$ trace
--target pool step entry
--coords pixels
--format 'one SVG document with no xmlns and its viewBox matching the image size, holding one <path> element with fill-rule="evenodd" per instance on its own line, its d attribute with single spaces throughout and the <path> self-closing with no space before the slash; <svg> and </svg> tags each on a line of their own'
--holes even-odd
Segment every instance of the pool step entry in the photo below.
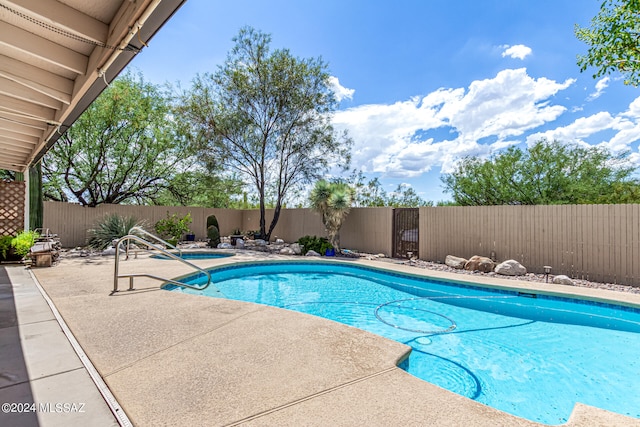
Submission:
<svg viewBox="0 0 640 427">
<path fill-rule="evenodd" d="M 171 244 L 139 227 L 133 227 L 126 236 L 122 237 L 116 242 L 115 247 L 114 282 L 113 294 L 119 291 L 118 286 L 120 278 L 129 278 L 129 286 L 128 290 L 134 290 L 134 277 L 146 277 L 165 282 L 178 286 L 199 290 L 205 290 L 211 283 L 211 276 L 209 272 L 189 262 L 181 257 L 182 253 L 180 249 Z M 135 273 L 119 274 L 119 267 L 121 246 L 123 243 L 126 253 L 126 260 L 129 256 L 129 247 L 132 240 L 148 247 L 159 251 L 168 257 L 187 265 L 205 275 L 208 279 L 206 284 L 198 286 L 162 277 L 147 273 Z M 162 243 L 166 247 L 162 247 L 142 238 L 139 234 L 152 238 L 158 242 Z M 178 256 L 165 248 L 168 247 L 174 248 L 178 252 Z"/>
</svg>

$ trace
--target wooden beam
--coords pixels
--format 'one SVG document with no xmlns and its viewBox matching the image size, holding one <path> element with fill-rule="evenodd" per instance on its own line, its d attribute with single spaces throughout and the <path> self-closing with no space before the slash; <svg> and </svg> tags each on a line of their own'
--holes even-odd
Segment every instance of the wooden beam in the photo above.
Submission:
<svg viewBox="0 0 640 427">
<path fill-rule="evenodd" d="M 27 89 L 35 92 L 49 99 L 49 102 L 54 101 L 60 104 L 70 104 L 71 96 L 55 89 L 49 88 L 35 81 L 32 81 L 11 73 L 0 70 L 0 77 L 11 81 Z M 55 108 L 61 108 L 60 106 Z"/>
<path fill-rule="evenodd" d="M 87 70 L 88 57 L 79 53 L 7 23 L 0 21 L 0 43 L 47 62 L 71 71 L 78 74 L 85 74 Z"/>
<path fill-rule="evenodd" d="M 41 106 L 17 99 L 11 98 L 0 94 L 0 111 L 4 111 L 10 113 L 16 113 L 22 116 L 33 119 L 47 122 L 54 121 L 56 110 Z"/>
<path fill-rule="evenodd" d="M 34 148 L 30 145 L 25 145 L 27 144 L 21 146 L 4 139 L 0 136 L 0 150 L 3 154 L 3 156 L 9 152 L 21 155 L 28 155 Z"/>
<path fill-rule="evenodd" d="M 3 77 L 5 76 L 0 72 L 0 93 L 16 99 L 21 100 L 56 110 L 62 109 L 62 102 L 59 101 L 32 89 L 30 87 L 20 84 L 13 80 Z"/>
<path fill-rule="evenodd" d="M 3 117 L 0 117 L 0 131 L 6 131 L 19 133 L 23 135 L 32 137 L 41 138 L 46 127 L 36 128 L 26 124 L 19 123 L 14 120 L 9 120 Z"/>
<path fill-rule="evenodd" d="M 26 80 L 34 82 L 49 89 L 53 89 L 69 97 L 73 93 L 74 81 L 48 71 L 0 54 L 0 72 L 16 75 Z M 61 98 L 60 101 L 65 102 Z"/>
<path fill-rule="evenodd" d="M 5 0 L 6 5 L 40 21 L 45 22 L 55 27 L 72 33 L 97 43 L 105 43 L 108 33 L 108 26 L 102 22 L 79 11 L 63 3 L 53 0 Z"/>
<path fill-rule="evenodd" d="M 0 141 L 4 141 L 10 145 L 17 146 L 25 146 L 25 144 L 29 144 L 34 146 L 39 142 L 39 138 L 43 135 L 37 136 L 29 136 L 24 134 L 20 132 L 16 132 L 5 130 L 0 130 Z M 31 150 L 35 147 L 31 147 L 30 150 Z"/>
<path fill-rule="evenodd" d="M 10 112 L 2 111 L 0 108 L 0 122 L 3 122 L 2 126 L 5 127 L 8 125 L 5 123 L 13 123 L 19 126 L 27 128 L 27 127 L 35 131 L 44 131 L 50 126 L 40 120 L 35 119 L 31 118 L 17 118 L 18 115 Z"/>
</svg>

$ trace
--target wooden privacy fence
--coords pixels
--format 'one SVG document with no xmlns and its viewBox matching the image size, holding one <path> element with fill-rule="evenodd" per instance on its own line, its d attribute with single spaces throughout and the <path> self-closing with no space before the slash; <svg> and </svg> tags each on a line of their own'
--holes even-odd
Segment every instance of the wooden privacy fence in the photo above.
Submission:
<svg viewBox="0 0 640 427">
<path fill-rule="evenodd" d="M 448 254 L 467 258 L 474 255 L 490 256 L 493 252 L 498 260 L 515 259 L 521 263 L 531 272 L 542 273 L 544 265 L 552 266 L 552 274 L 565 274 L 571 277 L 601 282 L 640 286 L 640 205 L 620 205 L 504 206 L 478 207 L 430 207 L 420 208 L 420 253 L 422 259 L 443 262 Z"/>
<path fill-rule="evenodd" d="M 44 227 L 50 228 L 52 232 L 58 234 L 64 247 L 86 246 L 89 229 L 94 228 L 97 220 L 109 213 L 116 213 L 123 216 L 132 216 L 146 222 L 148 230 L 153 231 L 153 225 L 159 220 L 167 217 L 167 211 L 171 214 L 176 213 L 181 216 L 191 213 L 192 220 L 191 229 L 199 240 L 206 240 L 206 217 L 214 213 L 219 221 L 221 235 L 230 235 L 236 229 L 246 231 L 259 229 L 259 210 L 241 210 L 192 207 L 141 206 L 129 205 L 112 205 L 104 204 L 94 208 L 85 207 L 75 204 L 56 202 L 44 202 Z M 340 232 L 342 247 L 367 252 L 391 254 L 391 230 L 392 208 L 353 208 L 347 218 Z M 308 209 L 286 209 L 281 211 L 278 223 L 272 234 L 272 239 L 279 238 L 292 243 L 304 235 L 326 236 L 320 215 Z M 273 217 L 273 210 L 266 210 L 267 227 Z"/>
<path fill-rule="evenodd" d="M 429 207 L 419 208 L 419 257 L 424 260 L 443 262 L 448 254 L 469 258 L 474 255 L 492 256 L 492 251 L 498 260 L 517 259 L 531 272 L 542 273 L 544 264 L 552 266 L 552 274 L 565 274 L 573 278 L 640 286 L 640 205 L 563 205 L 557 206 Z M 93 227 L 97 219 L 110 211 L 146 220 L 151 230 L 156 221 L 166 217 L 167 211 L 184 215 L 190 212 L 193 219 L 192 230 L 198 239 L 206 239 L 206 217 L 212 213 L 218 217 L 222 235 L 230 235 L 234 229 L 255 230 L 259 229 L 259 212 L 255 210 L 239 210 L 180 207 L 102 205 L 96 208 L 85 208 L 78 205 L 54 202 L 44 202 L 44 226 L 59 234 L 65 247 L 86 245 L 87 230 Z M 347 217 L 340 234 L 342 247 L 370 253 L 392 254 L 393 234 L 393 208 L 353 208 Z M 290 243 L 305 235 L 326 235 L 319 215 L 307 209 L 284 209 L 272 235 Z M 271 220 L 273 212 L 267 211 L 267 225 Z"/>
</svg>

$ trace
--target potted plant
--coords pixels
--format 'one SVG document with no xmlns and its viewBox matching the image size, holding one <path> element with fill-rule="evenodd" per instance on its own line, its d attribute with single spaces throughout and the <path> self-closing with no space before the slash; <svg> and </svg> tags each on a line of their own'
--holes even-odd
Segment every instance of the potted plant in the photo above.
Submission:
<svg viewBox="0 0 640 427">
<path fill-rule="evenodd" d="M 186 235 L 186 241 L 189 242 L 194 242 L 195 240 L 195 233 L 192 233 L 194 232 L 190 230 Z"/>
<path fill-rule="evenodd" d="M 244 237 L 244 235 L 240 229 L 234 229 L 231 236 L 230 235 L 231 244 L 235 246 L 238 239 L 243 239 Z"/>
<path fill-rule="evenodd" d="M 183 217 L 179 217 L 176 213 L 170 215 L 167 210 L 167 218 L 157 221 L 154 226 L 156 232 L 166 239 L 166 242 L 176 247 L 181 237 L 190 230 L 189 226 L 192 221 L 190 213 Z"/>
</svg>

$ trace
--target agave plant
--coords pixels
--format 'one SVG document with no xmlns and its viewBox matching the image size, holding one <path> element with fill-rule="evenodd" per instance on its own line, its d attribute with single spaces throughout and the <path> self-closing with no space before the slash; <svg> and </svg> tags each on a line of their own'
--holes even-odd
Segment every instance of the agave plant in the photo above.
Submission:
<svg viewBox="0 0 640 427">
<path fill-rule="evenodd" d="M 88 243 L 90 247 L 97 249 L 105 249 L 109 247 L 113 241 L 118 239 L 128 234 L 129 230 L 134 227 L 144 227 L 144 222 L 137 219 L 131 216 L 123 216 L 115 214 L 106 214 L 97 221 L 94 228 L 88 230 L 89 238 Z"/>
<path fill-rule="evenodd" d="M 329 182 L 325 180 L 320 180 L 316 184 L 310 195 L 311 207 L 322 215 L 323 225 L 324 223 L 331 245 L 337 250 L 339 250 L 339 231 L 343 222 L 350 210 L 355 196 L 354 190 L 347 184 L 342 182 Z"/>
</svg>

